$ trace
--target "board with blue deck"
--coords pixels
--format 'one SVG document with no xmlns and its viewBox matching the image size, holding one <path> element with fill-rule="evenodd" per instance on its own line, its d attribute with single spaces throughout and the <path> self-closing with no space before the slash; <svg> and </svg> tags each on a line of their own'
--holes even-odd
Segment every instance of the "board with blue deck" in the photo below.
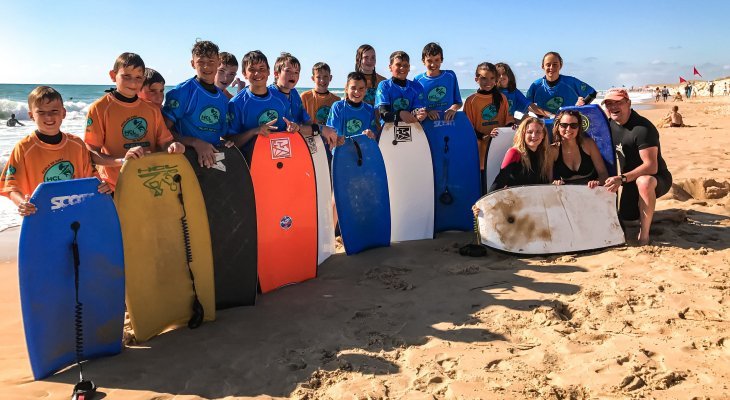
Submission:
<svg viewBox="0 0 730 400">
<path fill-rule="evenodd" d="M 609 176 L 613 176 L 617 174 L 615 151 L 612 139 L 610 127 L 606 116 L 600 106 L 593 104 L 579 106 L 562 107 L 559 111 L 570 110 L 576 110 L 580 112 L 583 117 L 582 120 L 583 128 L 587 135 L 594 140 L 605 163 Z"/>
<path fill-rule="evenodd" d="M 97 192 L 98 181 L 95 177 L 68 181 L 43 183 L 35 191 L 30 201 L 37 207 L 36 213 L 23 219 L 19 241 L 18 261 L 21 305 L 27 346 L 34 379 L 42 379 L 76 362 L 76 322 L 82 327 L 82 360 L 118 354 L 122 349 L 122 339 L 125 305 L 124 259 L 120 224 L 111 196 Z M 76 299 L 73 243 L 75 234 L 71 224 L 75 222 L 79 224 L 76 235 L 79 262 L 78 291 L 81 308 L 80 319 L 76 319 Z"/>
<path fill-rule="evenodd" d="M 434 232 L 452 230 L 469 231 L 473 229 L 473 214 L 470 207 L 480 198 L 480 172 L 477 143 L 471 123 L 463 112 L 457 112 L 454 119 L 450 121 L 426 119 L 421 123 L 426 134 L 431 152 L 433 165 L 435 205 L 434 224 Z"/>
<path fill-rule="evenodd" d="M 333 158 L 332 169 L 333 188 L 340 229 L 346 253 L 350 255 L 372 248 L 389 246 L 391 233 L 390 204 L 385 166 L 382 155 L 376 141 L 363 135 L 347 138 L 343 145 L 336 148 Z"/>
</svg>

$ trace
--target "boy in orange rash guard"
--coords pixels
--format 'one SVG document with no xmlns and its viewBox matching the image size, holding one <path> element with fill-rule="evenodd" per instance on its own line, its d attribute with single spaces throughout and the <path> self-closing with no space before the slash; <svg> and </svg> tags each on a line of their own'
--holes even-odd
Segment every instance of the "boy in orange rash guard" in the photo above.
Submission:
<svg viewBox="0 0 730 400">
<path fill-rule="evenodd" d="M 60 131 L 60 126 L 66 114 L 61 94 L 49 86 L 38 86 L 28 95 L 29 117 L 37 124 L 37 129 L 16 144 L 0 176 L 0 194 L 9 198 L 18 208 L 19 215 L 26 216 L 36 213 L 35 205 L 29 202 L 30 195 L 41 183 L 46 182 L 85 178 L 94 176 L 90 155 L 81 138 Z M 101 183 L 98 189 L 100 193 L 107 193 L 111 191 L 106 183 Z"/>
<path fill-rule="evenodd" d="M 317 124 L 324 125 L 326 124 L 332 104 L 341 99 L 329 91 L 328 88 L 332 78 L 330 68 L 325 62 L 317 62 L 312 69 L 312 80 L 315 85 L 314 89 L 301 94 L 301 99 L 304 107 L 307 112 Z"/>
<path fill-rule="evenodd" d="M 86 131 L 84 140 L 89 150 L 103 180 L 107 182 L 113 190 L 116 184 L 121 166 L 125 160 L 143 157 L 145 153 L 167 149 L 168 153 L 184 153 L 184 145 L 174 141 L 170 132 L 166 126 L 159 107 L 149 102 L 139 99 L 137 95 L 145 79 L 145 65 L 140 56 L 133 53 L 123 53 L 117 58 L 110 76 L 117 88 L 94 102 L 89 108 Z"/>
<path fill-rule="evenodd" d="M 467 98 L 463 106 L 463 110 L 472 124 L 478 139 L 478 145 L 481 171 L 484 171 L 486 153 L 491 137 L 496 135 L 496 128 L 514 125 L 514 119 L 509 113 L 509 105 L 507 99 L 500 91 L 497 85 L 497 69 L 492 63 L 482 63 L 477 66 L 475 80 L 479 85 L 479 90 Z"/>
</svg>

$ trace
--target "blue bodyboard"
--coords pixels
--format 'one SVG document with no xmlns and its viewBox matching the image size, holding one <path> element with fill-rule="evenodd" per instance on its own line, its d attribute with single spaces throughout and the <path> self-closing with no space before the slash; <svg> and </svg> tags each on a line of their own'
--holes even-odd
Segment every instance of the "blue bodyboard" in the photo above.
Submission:
<svg viewBox="0 0 730 400">
<path fill-rule="evenodd" d="M 473 213 L 471 209 L 481 195 L 480 184 L 480 169 L 477 143 L 473 127 L 464 112 L 457 112 L 454 119 L 448 122 L 441 120 L 434 121 L 427 119 L 421 123 L 426 134 L 431 152 L 433 166 L 435 201 L 434 232 L 438 232 L 450 230 L 469 231 L 473 230 Z"/>
<path fill-rule="evenodd" d="M 58 182 L 50 182 L 39 185 L 30 200 L 37 208 L 37 213 L 23 218 L 19 241 L 18 263 L 21 305 L 28 352 L 34 379 L 42 379 L 76 362 L 76 325 L 82 326 L 81 347 L 83 360 L 118 354 L 121 350 L 125 307 L 124 296 L 124 264 L 122 240 L 119 221 L 111 196 L 97 192 L 98 181 L 96 177 Z M 79 301 L 82 305 L 79 319 L 76 314 L 76 299 L 73 243 L 75 235 L 71 225 L 78 221 L 77 238 L 79 261 Z"/>
<path fill-rule="evenodd" d="M 361 135 L 346 139 L 344 145 L 335 148 L 332 165 L 332 175 L 334 196 L 342 239 L 347 254 L 352 255 L 371 248 L 389 246 L 391 229 L 390 205 L 386 173 L 383 158 L 376 141 Z"/>
<path fill-rule="evenodd" d="M 604 160 L 609 176 L 613 176 L 617 174 L 615 152 L 608 120 L 602 109 L 597 104 L 588 104 L 590 105 L 563 107 L 559 111 L 568 110 L 578 110 L 583 116 L 582 122 L 585 133 L 594 140 Z"/>
</svg>

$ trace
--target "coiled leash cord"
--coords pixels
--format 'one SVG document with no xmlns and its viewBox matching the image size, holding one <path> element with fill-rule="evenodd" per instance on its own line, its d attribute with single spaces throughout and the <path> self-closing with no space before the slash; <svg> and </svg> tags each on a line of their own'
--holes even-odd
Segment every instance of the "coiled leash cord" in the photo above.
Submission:
<svg viewBox="0 0 730 400">
<path fill-rule="evenodd" d="M 190 329 L 194 329 L 198 327 L 202 324 L 204 317 L 204 310 L 202 305 L 199 300 L 195 284 L 194 274 L 191 268 L 190 264 L 193 260 L 191 243 L 190 238 L 190 231 L 186 216 L 187 215 L 183 197 L 182 179 L 181 175 L 177 174 L 173 178 L 174 182 L 178 183 L 179 191 L 177 196 L 182 208 L 183 214 L 180 219 L 184 241 L 186 257 L 186 263 L 190 278 L 194 297 L 192 305 L 192 315 L 187 325 Z"/>
</svg>

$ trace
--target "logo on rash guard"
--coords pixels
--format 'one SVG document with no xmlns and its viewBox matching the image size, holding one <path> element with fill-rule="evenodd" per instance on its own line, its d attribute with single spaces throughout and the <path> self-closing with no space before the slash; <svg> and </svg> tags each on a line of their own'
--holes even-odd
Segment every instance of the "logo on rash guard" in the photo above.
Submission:
<svg viewBox="0 0 730 400">
<path fill-rule="evenodd" d="M 552 98 L 546 102 L 546 108 L 554 113 L 557 112 L 559 108 L 563 105 L 564 101 L 565 100 L 561 97 L 554 97 Z"/>
<path fill-rule="evenodd" d="M 360 131 L 362 127 L 362 123 L 359 119 L 354 118 L 350 119 L 346 122 L 346 129 L 348 134 L 354 134 L 360 132 Z"/>
<path fill-rule="evenodd" d="M 407 110 L 409 108 L 410 102 L 408 99 L 404 98 L 397 98 L 393 103 L 394 112 L 395 111 Z"/>
<path fill-rule="evenodd" d="M 200 121 L 207 125 L 213 125 L 219 122 L 221 116 L 221 112 L 216 108 L 212 106 L 207 106 L 201 113 L 199 117 Z"/>
<path fill-rule="evenodd" d="M 510 112 L 511 113 L 514 108 L 513 107 L 513 100 L 509 99 L 508 100 L 508 104 Z"/>
<path fill-rule="evenodd" d="M 47 169 L 44 175 L 44 182 L 48 182 L 61 181 L 73 179 L 74 170 L 74 166 L 70 161 L 61 161 L 57 162 Z"/>
<path fill-rule="evenodd" d="M 169 100 L 166 105 L 167 106 L 171 109 L 177 109 L 180 105 L 179 101 L 178 101 L 175 99 L 169 99 Z"/>
<path fill-rule="evenodd" d="M 430 102 L 437 102 L 443 99 L 446 94 L 446 88 L 443 86 L 438 86 L 434 88 L 429 92 L 427 97 Z"/>
<path fill-rule="evenodd" d="M 234 118 L 234 117 L 233 113 L 229 112 L 226 115 L 226 119 L 228 124 L 231 124 Z"/>
<path fill-rule="evenodd" d="M 10 176 L 15 174 L 16 170 L 16 168 L 12 165 L 8 165 L 8 168 L 6 172 L 6 176 Z"/>
<path fill-rule="evenodd" d="M 272 121 L 279 118 L 279 115 L 277 111 L 272 109 L 268 109 L 260 114 L 257 120 L 258 121 L 258 125 L 263 125 Z"/>
<path fill-rule="evenodd" d="M 86 126 L 88 127 L 92 125 L 93 121 L 91 117 L 88 117 L 86 122 Z"/>
<path fill-rule="evenodd" d="M 482 119 L 485 121 L 490 121 L 495 118 L 497 114 L 497 110 L 494 104 L 491 104 L 483 108 L 482 113 Z"/>
<path fill-rule="evenodd" d="M 330 110 L 330 106 L 322 106 L 317 110 L 316 114 L 316 118 L 315 118 L 318 123 L 322 124 L 326 123 Z"/>
<path fill-rule="evenodd" d="M 583 83 L 580 86 L 581 91 L 585 92 L 587 89 L 587 84 Z"/>
<path fill-rule="evenodd" d="M 122 134 L 126 139 L 131 140 L 136 140 L 144 137 L 147 132 L 147 122 L 144 118 L 138 117 L 131 117 L 124 122 L 122 129 Z"/>
</svg>

